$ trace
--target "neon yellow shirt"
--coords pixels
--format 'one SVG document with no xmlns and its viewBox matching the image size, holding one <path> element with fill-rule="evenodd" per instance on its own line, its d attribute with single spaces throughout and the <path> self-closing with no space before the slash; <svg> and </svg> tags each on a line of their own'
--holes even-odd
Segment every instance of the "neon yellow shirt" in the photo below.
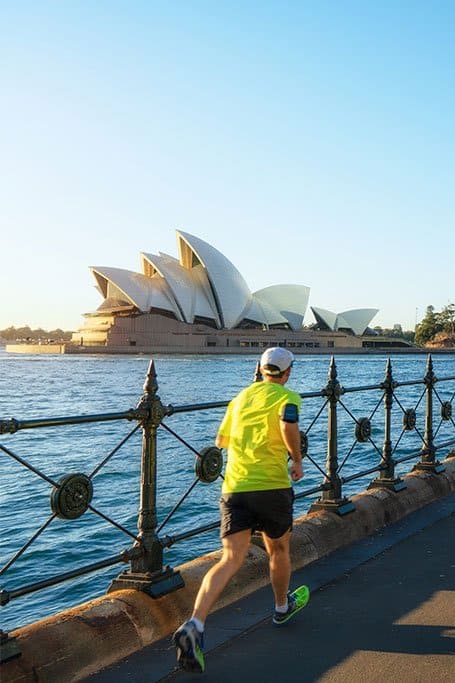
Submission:
<svg viewBox="0 0 455 683">
<path fill-rule="evenodd" d="M 222 492 L 227 493 L 289 488 L 291 484 L 288 472 L 288 453 L 281 436 L 280 423 L 280 416 L 285 405 L 289 403 L 295 404 L 299 410 L 302 398 L 296 393 L 275 382 L 257 382 L 242 390 L 230 403 L 217 433 L 229 438 L 228 457 Z"/>
</svg>

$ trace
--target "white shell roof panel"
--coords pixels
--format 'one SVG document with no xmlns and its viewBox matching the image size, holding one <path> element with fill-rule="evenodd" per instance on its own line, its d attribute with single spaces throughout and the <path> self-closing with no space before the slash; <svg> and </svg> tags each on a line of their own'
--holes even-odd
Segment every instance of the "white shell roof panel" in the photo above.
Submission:
<svg viewBox="0 0 455 683">
<path fill-rule="evenodd" d="M 181 317 L 173 302 L 168 297 L 165 290 L 167 286 L 163 279 L 160 277 L 149 278 L 139 273 L 119 268 L 101 267 L 91 267 L 92 273 L 100 275 L 110 281 L 120 290 L 124 293 L 127 299 L 141 311 L 146 312 L 152 307 L 160 308 L 172 312 L 180 319 Z"/>
<path fill-rule="evenodd" d="M 251 303 L 244 312 L 243 317 L 259 322 L 265 325 L 284 324 L 288 322 L 287 319 L 265 301 L 261 301 L 253 295 Z"/>
<path fill-rule="evenodd" d="M 378 312 L 379 309 L 369 309 L 354 309 L 341 312 L 338 316 L 343 318 L 348 328 L 352 329 L 356 335 L 362 335 L 371 321 Z M 344 327 L 345 325 L 338 322 L 338 327 Z"/>
<path fill-rule="evenodd" d="M 284 284 L 282 285 L 273 285 L 262 289 L 255 292 L 253 296 L 258 299 L 261 303 L 266 303 L 273 309 L 277 310 L 286 320 L 294 331 L 302 326 L 308 303 L 310 288 L 302 285 L 296 285 Z"/>
<path fill-rule="evenodd" d="M 334 332 L 337 328 L 337 313 L 321 308 L 311 307 L 311 311 L 312 310 L 316 318 L 321 318 L 324 323 Z"/>
<path fill-rule="evenodd" d="M 251 293 L 247 284 L 242 276 L 232 263 L 219 251 L 201 239 L 181 231 L 177 231 L 178 239 L 183 239 L 206 269 L 207 275 L 216 298 L 216 303 L 222 317 L 224 325 L 228 329 L 234 327 L 243 318 L 242 314 L 251 301 Z"/>
<path fill-rule="evenodd" d="M 191 274 L 194 285 L 194 303 L 193 316 L 198 316 L 214 319 L 218 328 L 222 327 L 216 304 L 208 281 L 206 272 L 203 266 L 196 266 L 191 269 Z"/>
<path fill-rule="evenodd" d="M 166 281 L 172 295 L 176 302 L 176 306 L 180 308 L 184 321 L 191 323 L 193 320 L 194 296 L 193 288 L 194 282 L 189 271 L 183 268 L 177 259 L 164 254 L 158 255 L 142 253 L 142 258 L 148 261 L 160 274 Z"/>
</svg>

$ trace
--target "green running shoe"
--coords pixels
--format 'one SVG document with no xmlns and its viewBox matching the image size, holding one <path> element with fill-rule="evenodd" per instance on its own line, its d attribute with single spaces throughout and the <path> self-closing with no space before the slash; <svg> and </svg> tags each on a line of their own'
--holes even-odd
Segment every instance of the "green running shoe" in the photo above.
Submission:
<svg viewBox="0 0 455 683">
<path fill-rule="evenodd" d="M 203 647 L 203 633 L 198 631 L 195 624 L 191 620 L 182 624 L 173 635 L 173 641 L 177 649 L 177 660 L 181 667 L 187 671 L 203 673 L 205 666 Z"/>
<path fill-rule="evenodd" d="M 273 623 L 278 626 L 285 624 L 296 614 L 307 605 L 310 595 L 308 587 L 303 585 L 288 594 L 288 610 L 284 613 L 280 613 L 275 610 L 273 616 Z"/>
</svg>

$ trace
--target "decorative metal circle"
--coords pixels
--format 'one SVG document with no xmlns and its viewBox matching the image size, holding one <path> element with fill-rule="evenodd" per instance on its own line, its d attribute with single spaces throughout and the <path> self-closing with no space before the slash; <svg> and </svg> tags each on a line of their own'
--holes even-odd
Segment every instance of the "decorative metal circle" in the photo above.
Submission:
<svg viewBox="0 0 455 683">
<path fill-rule="evenodd" d="M 371 434 L 371 423 L 368 417 L 363 417 L 358 420 L 356 425 L 355 432 L 356 437 L 357 441 L 362 442 L 367 442 Z"/>
<path fill-rule="evenodd" d="M 441 418 L 444 420 L 450 420 L 452 416 L 452 403 L 448 401 L 442 403 L 441 408 Z"/>
<path fill-rule="evenodd" d="M 93 493 L 93 486 L 91 480 L 85 474 L 79 473 L 65 475 L 59 480 L 57 486 L 53 488 L 51 495 L 51 509 L 59 518 L 66 519 L 76 519 L 85 513 L 92 499 Z"/>
<path fill-rule="evenodd" d="M 416 424 L 416 411 L 412 408 L 404 411 L 403 418 L 403 428 L 407 431 L 411 431 L 415 428 Z"/>
<path fill-rule="evenodd" d="M 199 456 L 196 457 L 195 466 L 195 472 L 200 481 L 207 483 L 210 483 L 216 480 L 219 476 L 221 472 L 223 464 L 223 459 L 221 450 L 213 445 L 202 449 Z"/>
<path fill-rule="evenodd" d="M 308 438 L 306 433 L 302 431 L 300 431 L 301 442 L 300 453 L 301 451 L 302 460 L 308 453 Z"/>
</svg>

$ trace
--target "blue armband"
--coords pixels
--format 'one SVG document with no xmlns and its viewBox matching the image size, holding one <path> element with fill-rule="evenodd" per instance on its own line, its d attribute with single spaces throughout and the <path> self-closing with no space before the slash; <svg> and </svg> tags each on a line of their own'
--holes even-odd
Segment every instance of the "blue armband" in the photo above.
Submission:
<svg viewBox="0 0 455 683">
<path fill-rule="evenodd" d="M 280 419 L 285 422 L 292 423 L 297 423 L 299 418 L 298 407 L 294 404 L 289 403 L 284 406 L 281 414 Z"/>
</svg>

